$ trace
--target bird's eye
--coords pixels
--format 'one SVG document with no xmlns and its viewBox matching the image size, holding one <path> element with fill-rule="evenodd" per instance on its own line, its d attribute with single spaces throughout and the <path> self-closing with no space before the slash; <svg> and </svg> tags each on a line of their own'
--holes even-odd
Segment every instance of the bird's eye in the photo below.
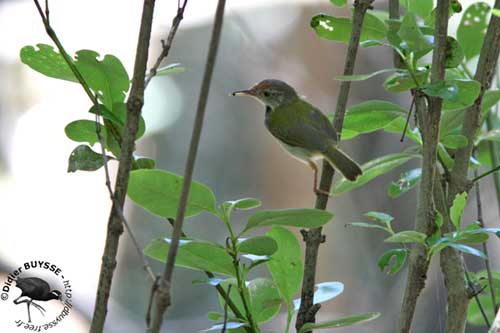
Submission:
<svg viewBox="0 0 500 333">
<path fill-rule="evenodd" d="M 270 97 L 271 94 L 267 91 L 264 91 L 263 94 L 265 97 Z"/>
</svg>

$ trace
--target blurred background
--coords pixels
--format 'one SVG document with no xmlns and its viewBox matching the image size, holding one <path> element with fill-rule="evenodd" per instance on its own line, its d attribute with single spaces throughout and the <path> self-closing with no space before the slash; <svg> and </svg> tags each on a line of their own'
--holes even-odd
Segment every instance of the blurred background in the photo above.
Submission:
<svg viewBox="0 0 500 333">
<path fill-rule="evenodd" d="M 104 182 L 104 171 L 67 173 L 67 160 L 76 143 L 65 137 L 64 126 L 75 119 L 93 119 L 87 112 L 90 103 L 79 85 L 46 77 L 20 63 L 19 52 L 24 45 L 50 44 L 32 0 L 4 1 L 0 2 L 0 160 L 0 281 L 21 263 L 31 260 L 47 260 L 58 265 L 72 282 L 74 307 L 70 318 L 53 332 L 87 332 L 92 313 L 110 205 Z M 221 43 L 214 75 L 194 178 L 213 189 L 219 202 L 246 197 L 261 198 L 264 208 L 313 207 L 315 198 L 311 190 L 312 173 L 308 167 L 291 158 L 264 129 L 264 109 L 255 100 L 229 97 L 229 92 L 246 88 L 265 77 L 286 80 L 311 102 L 327 113 L 334 111 L 339 84 L 333 77 L 342 73 L 346 46 L 319 39 L 309 25 L 310 17 L 320 12 L 348 16 L 350 9 L 333 7 L 327 0 L 292 1 L 288 0 L 258 1 L 228 0 Z M 344 293 L 322 306 L 318 319 L 325 320 L 363 312 L 380 311 L 383 317 L 369 323 L 335 332 L 393 332 L 399 311 L 406 278 L 406 269 L 395 276 L 388 276 L 377 269 L 376 260 L 388 248 L 382 233 L 345 227 L 346 223 L 363 220 L 363 213 L 375 209 L 395 216 L 395 228 L 402 230 L 413 227 L 416 199 L 415 189 L 395 200 L 386 196 L 388 185 L 402 173 L 419 165 L 415 161 L 376 179 L 367 185 L 331 200 L 328 208 L 336 217 L 324 230 L 328 241 L 321 246 L 317 282 L 340 281 L 345 284 Z M 165 63 L 181 63 L 188 71 L 174 76 L 154 78 L 146 92 L 144 112 L 147 129 L 146 136 L 138 143 L 137 154 L 155 158 L 158 167 L 182 174 L 189 143 L 216 2 L 190 0 L 170 54 Z M 128 71 L 132 72 L 142 1 L 52 0 L 51 5 L 51 23 L 70 54 L 82 48 L 120 57 Z M 125 233 L 120 242 L 119 264 L 116 270 L 105 332 L 144 332 L 144 317 L 151 286 L 128 237 Z M 196 332 L 211 326 L 205 313 L 220 310 L 214 288 L 190 282 L 203 277 L 201 273 L 180 268 L 175 270 L 173 306 L 168 310 L 165 332 Z M 413 332 L 421 333 L 443 332 L 445 292 L 438 264 L 435 259 L 430 270 L 427 286 L 419 302 Z M 401 152 L 409 143 L 400 144 L 398 136 L 377 132 L 343 143 L 343 149 L 361 163 L 391 152 Z M 163 220 L 146 212 L 128 200 L 125 213 L 142 247 L 153 238 L 170 235 L 170 226 Z M 352 85 L 349 105 L 370 99 L 387 99 L 408 109 L 410 102 L 407 94 L 390 94 L 382 89 L 383 76 Z M 151 66 L 161 50 L 160 39 L 166 38 L 178 1 L 157 1 L 150 58 Z M 186 221 L 184 231 L 192 237 L 223 242 L 226 236 L 224 227 L 207 213 Z M 392 55 L 387 48 L 360 49 L 356 65 L 356 73 L 366 73 L 392 66 Z M 491 179 L 481 182 L 486 225 L 498 227 L 498 213 Z M 13 306 L 0 301 L 0 332 L 15 331 L 12 321 L 2 318 Z M 282 330 L 285 317 L 284 313 L 263 326 L 278 333 Z M 498 239 L 489 242 L 491 260 L 494 267 L 499 268 Z M 480 260 L 466 257 L 470 270 L 482 269 Z M 476 213 L 472 204 L 464 220 L 473 220 Z M 163 271 L 163 263 L 151 262 L 156 272 Z M 386 2 L 377 0 L 375 8 L 385 10 Z M 247 215 L 238 212 L 237 222 L 243 224 Z M 460 18 L 453 18 L 450 28 L 453 32 Z M 116 171 L 116 162 L 110 162 L 112 176 Z M 479 332 L 480 328 L 470 326 L 468 332 Z M 14 287 L 13 296 L 21 292 Z M 464 7 L 472 1 L 462 1 Z M 254 275 L 267 274 L 261 270 Z"/>
</svg>

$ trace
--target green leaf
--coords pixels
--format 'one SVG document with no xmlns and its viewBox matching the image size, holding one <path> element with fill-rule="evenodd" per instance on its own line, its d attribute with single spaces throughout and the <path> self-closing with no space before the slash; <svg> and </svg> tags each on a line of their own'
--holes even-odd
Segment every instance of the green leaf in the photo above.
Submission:
<svg viewBox="0 0 500 333">
<path fill-rule="evenodd" d="M 361 186 L 379 176 L 386 173 L 395 168 L 405 163 L 411 159 L 418 157 L 418 155 L 398 153 L 400 154 L 391 154 L 380 157 L 366 163 L 362 167 L 363 173 L 355 182 L 351 182 L 343 178 L 336 182 L 332 190 L 332 194 L 337 195 Z"/>
<path fill-rule="evenodd" d="M 219 245 L 200 240 L 181 240 L 179 245 L 175 263 L 176 266 L 191 269 L 203 271 L 208 271 L 229 276 L 235 276 L 233 264 L 231 256 L 227 253 L 225 249 Z M 144 249 L 144 253 L 148 256 L 152 258 L 165 263 L 170 247 L 170 239 L 157 238 L 151 241 Z"/>
<path fill-rule="evenodd" d="M 378 266 L 383 273 L 386 267 L 390 267 L 386 274 L 391 275 L 396 274 L 404 266 L 409 250 L 407 249 L 400 248 L 398 249 L 392 249 L 387 251 L 379 258 L 378 262 Z M 394 258 L 393 264 L 391 266 L 391 260 Z"/>
<path fill-rule="evenodd" d="M 380 225 L 367 223 L 359 222 L 353 222 L 355 223 L 350 223 L 346 225 L 349 226 L 365 228 L 370 228 L 383 230 L 387 232 L 389 232 L 389 230 L 385 227 Z"/>
<path fill-rule="evenodd" d="M 163 76 L 172 75 L 180 73 L 185 72 L 186 68 L 184 67 L 179 63 L 172 63 L 174 64 L 170 64 L 157 70 L 156 75 L 157 76 Z"/>
<path fill-rule="evenodd" d="M 467 138 L 465 136 L 461 135 L 447 135 L 441 139 L 441 143 L 446 147 L 452 149 L 457 149 L 462 148 L 467 146 L 468 142 Z"/>
<path fill-rule="evenodd" d="M 454 199 L 453 203 L 450 209 L 450 217 L 457 230 L 461 229 L 460 228 L 460 222 L 462 214 L 463 211 L 467 201 L 467 195 L 466 191 L 456 195 Z"/>
<path fill-rule="evenodd" d="M 400 0 L 401 5 L 405 6 L 407 5 L 409 6 L 405 9 L 409 12 L 413 12 L 414 13 L 423 19 L 425 19 L 431 12 L 433 8 L 433 0 Z"/>
<path fill-rule="evenodd" d="M 390 225 L 390 224 L 394 219 L 391 215 L 381 212 L 371 211 L 366 213 L 363 215 L 373 220 L 378 221 L 386 225 Z"/>
<path fill-rule="evenodd" d="M 315 285 L 315 291 L 313 297 L 313 304 L 319 304 L 325 302 L 334 298 L 341 294 L 344 290 L 344 284 L 340 282 L 332 281 L 334 282 L 327 282 L 319 283 Z M 298 311 L 300 307 L 301 299 L 299 298 L 294 300 L 294 311 Z"/>
<path fill-rule="evenodd" d="M 319 14 L 312 17 L 310 24 L 320 38 L 344 43 L 348 44 L 352 29 L 352 19 L 343 17 L 339 18 L 323 14 Z M 361 35 L 361 41 L 370 40 L 380 40 L 386 37 L 387 28 L 384 22 L 374 15 L 367 12 L 363 25 Z"/>
<path fill-rule="evenodd" d="M 487 260 L 487 258 L 485 254 L 481 251 L 469 246 L 461 244 L 453 243 L 449 243 L 448 246 L 453 248 L 464 253 L 476 256 L 481 258 L 485 260 Z"/>
<path fill-rule="evenodd" d="M 251 312 L 253 317 L 258 323 L 262 323 L 268 321 L 278 314 L 281 306 L 281 300 L 279 292 L 272 280 L 265 278 L 258 278 L 247 282 L 247 288 L 249 293 Z M 242 313 L 246 313 L 242 302 L 240 293 L 236 292 L 238 291 L 236 279 L 228 279 L 221 283 L 221 286 L 227 291 L 229 284 L 233 285 L 230 295 L 231 300 L 240 311 Z M 219 295 L 219 301 L 222 308 L 225 302 L 225 301 Z"/>
<path fill-rule="evenodd" d="M 420 181 L 421 177 L 421 168 L 417 168 L 404 172 L 396 182 L 391 182 L 391 183 L 388 189 L 388 195 L 392 198 L 398 198 L 401 194 L 405 193 L 414 187 Z"/>
<path fill-rule="evenodd" d="M 223 204 L 226 204 L 226 207 L 231 207 L 231 209 L 244 210 L 248 210 L 259 207 L 263 203 L 259 200 L 254 198 L 242 198 L 244 199 L 240 199 L 233 201 L 227 201 Z"/>
<path fill-rule="evenodd" d="M 93 114 L 99 113 L 103 118 L 112 122 L 119 127 L 120 135 L 122 135 L 123 129 L 125 125 L 126 121 L 127 107 L 125 103 L 121 102 L 112 104 L 112 109 L 108 109 L 105 105 L 99 105 L 99 112 L 97 110 L 96 106 L 94 105 L 90 108 L 89 112 Z M 138 139 L 144 135 L 145 131 L 145 123 L 144 119 L 141 114 L 139 121 L 136 139 Z"/>
<path fill-rule="evenodd" d="M 32 46 L 25 46 L 21 49 L 20 54 L 21 61 L 34 70 L 49 77 L 75 82 L 79 82 L 78 81 L 60 53 L 55 52 L 52 46 L 44 44 L 36 44 L 37 49 Z"/>
<path fill-rule="evenodd" d="M 484 318 L 481 310 L 475 300 L 470 300 L 467 313 L 467 320 L 470 324 L 480 326 L 484 326 L 485 324 Z M 494 313 L 495 309 L 494 309 L 490 294 L 485 290 L 483 294 L 478 295 L 478 297 L 483 309 L 486 314 L 488 318 L 490 323 L 494 322 L 495 317 Z"/>
<path fill-rule="evenodd" d="M 312 323 L 307 323 L 302 326 L 298 332 L 299 333 L 303 333 L 314 330 L 320 329 L 331 328 L 335 328 L 349 326 L 373 320 L 379 317 L 381 313 L 368 313 L 339 318 L 339 319 L 324 322 Z"/>
<path fill-rule="evenodd" d="M 388 69 L 383 69 L 372 73 L 366 74 L 345 75 L 336 76 L 334 80 L 343 81 L 363 81 L 373 77 L 380 74 L 390 72 L 396 71 L 399 69 L 391 68 L 386 68 Z"/>
<path fill-rule="evenodd" d="M 405 231 L 399 232 L 391 236 L 384 240 L 385 242 L 396 243 L 415 243 L 424 244 L 427 237 L 424 233 L 419 232 L 412 230 L 409 230 Z"/>
<path fill-rule="evenodd" d="M 237 248 L 240 253 L 254 254 L 260 256 L 267 256 L 271 255 L 277 251 L 278 245 L 274 239 L 270 237 L 266 236 L 256 236 L 245 239 L 238 244 Z"/>
<path fill-rule="evenodd" d="M 457 30 L 457 37 L 458 41 L 463 47 L 466 59 L 469 60 L 479 54 L 483 43 L 488 23 L 488 17 L 490 10 L 490 6 L 484 2 L 477 2 L 470 5 L 464 13 L 462 17 L 461 21 Z"/>
<path fill-rule="evenodd" d="M 183 177 L 167 171 L 156 169 L 140 169 L 131 172 L 129 181 L 128 192 L 129 197 L 138 205 L 157 215 L 164 217 L 175 217 L 180 197 L 183 181 Z M 207 187 L 197 182 L 193 181 L 190 188 L 186 211 L 186 216 L 193 216 L 199 214 L 204 210 L 217 215 L 215 204 L 215 198 L 213 192 Z"/>
<path fill-rule="evenodd" d="M 156 164 L 155 160 L 154 160 L 150 158 L 142 157 L 138 158 L 133 162 L 133 170 L 142 169 L 154 169 Z"/>
<path fill-rule="evenodd" d="M 478 145 L 481 141 L 485 140 L 490 141 L 500 142 L 500 129 L 494 129 L 485 133 L 481 133 L 476 140 L 475 145 Z"/>
<path fill-rule="evenodd" d="M 261 205 L 261 201 L 257 199 L 251 198 L 242 198 L 244 199 L 240 199 L 232 201 L 226 201 L 221 204 L 221 209 L 226 215 L 228 220 L 230 220 L 232 213 L 234 209 L 239 210 L 247 210 L 255 208 L 260 206 Z"/>
<path fill-rule="evenodd" d="M 345 6 L 345 5 L 347 2 L 347 0 L 330 0 L 331 3 L 336 6 L 341 7 Z"/>
<path fill-rule="evenodd" d="M 102 60 L 98 60 L 99 56 L 97 52 L 90 50 L 81 50 L 76 52 L 76 59 L 75 64 L 81 73 L 85 81 L 94 92 L 96 92 L 99 98 L 108 109 L 113 110 L 113 103 L 120 103 L 124 101 L 125 95 L 129 88 L 130 82 L 127 72 L 119 59 L 112 55 L 105 55 Z"/>
<path fill-rule="evenodd" d="M 292 305 L 293 296 L 299 291 L 303 275 L 303 264 L 301 260 L 301 254 L 300 243 L 292 232 L 281 226 L 273 226 L 266 236 L 272 237 L 278 243 L 278 250 L 271 256 L 271 260 L 266 263 L 269 271 L 287 306 L 287 327 L 289 326 L 293 315 L 293 303 Z"/>
<path fill-rule="evenodd" d="M 437 211 L 436 213 L 436 217 L 435 222 L 437 226 L 438 230 L 441 230 L 441 226 L 442 227 L 444 222 L 443 217 L 441 213 Z"/>
<path fill-rule="evenodd" d="M 449 134 L 460 133 L 459 129 L 463 123 L 464 111 L 466 111 L 462 109 L 456 110 L 444 110 L 441 117 L 440 126 L 440 137 L 441 139 Z"/>
<path fill-rule="evenodd" d="M 74 149 L 70 155 L 69 159 L 68 168 L 67 172 L 74 172 L 78 170 L 87 171 L 94 171 L 99 169 L 104 165 L 102 155 L 93 151 L 89 146 L 85 145 L 79 145 Z M 108 160 L 112 160 L 114 158 L 107 156 Z"/>
<path fill-rule="evenodd" d="M 474 80 L 462 79 L 457 79 L 453 80 L 447 80 L 447 82 L 457 88 L 457 100 L 444 99 L 443 108 L 445 110 L 451 110 L 462 109 L 472 105 L 475 101 L 479 95 L 481 87 L 480 83 Z"/>
<path fill-rule="evenodd" d="M 429 96 L 440 97 L 445 100 L 456 102 L 459 96 L 458 86 L 456 85 L 454 81 L 446 81 L 442 80 L 426 85 L 422 91 Z"/>
<path fill-rule="evenodd" d="M 463 62 L 464 56 L 464 52 L 462 47 L 458 41 L 452 37 L 448 36 L 447 39 L 446 51 L 445 60 L 445 67 L 448 68 L 453 68 L 457 67 Z"/>
<path fill-rule="evenodd" d="M 398 34 L 401 39 L 407 44 L 408 48 L 411 52 L 417 53 L 418 52 L 421 57 L 432 50 L 434 46 L 432 41 L 428 38 L 431 36 L 425 36 L 420 29 L 417 23 L 416 17 L 413 12 L 408 12 L 404 17 L 401 24 Z"/>
<path fill-rule="evenodd" d="M 224 326 L 227 330 L 231 330 L 239 328 L 247 325 L 246 323 L 236 322 L 229 321 L 225 323 L 215 324 L 209 328 L 201 331 L 203 332 L 216 331 L 220 332 Z"/>
<path fill-rule="evenodd" d="M 379 100 L 371 100 L 352 106 L 347 109 L 343 125 L 343 128 L 355 132 L 356 134 L 369 133 L 383 128 L 389 124 L 398 117 L 405 117 L 408 111 L 393 103 Z M 343 131 L 342 135 L 342 139 L 346 139 Z"/>
<path fill-rule="evenodd" d="M 383 128 L 384 131 L 390 133 L 397 133 L 402 134 L 405 128 L 406 120 L 406 119 L 400 117 L 393 120 L 393 121 Z M 413 129 L 412 130 L 411 126 L 407 126 L 406 131 L 405 137 L 406 137 L 412 140 L 416 143 L 420 145 L 422 145 L 422 140 L 417 127 Z"/>
<path fill-rule="evenodd" d="M 89 120 L 77 120 L 68 124 L 65 128 L 65 133 L 68 138 L 74 141 L 79 142 L 86 142 L 92 145 L 98 142 L 98 138 L 96 132 L 96 122 Z M 106 132 L 104 131 L 104 127 L 101 123 L 101 135 L 103 139 L 103 142 L 106 142 Z"/>
<path fill-rule="evenodd" d="M 484 121 L 486 116 L 488 115 L 492 107 L 494 107 L 500 100 L 500 90 L 487 90 L 483 96 L 481 107 L 482 122 L 483 121 Z"/>
<path fill-rule="evenodd" d="M 408 91 L 417 87 L 417 85 L 414 80 L 412 76 L 406 70 L 402 70 L 388 77 L 384 82 L 383 86 L 387 91 L 396 93 L 401 92 Z M 423 70 L 420 70 L 415 73 L 415 77 L 419 85 L 424 84 L 427 80 L 429 73 L 427 69 Z"/>
<path fill-rule="evenodd" d="M 269 232 L 266 235 L 273 238 L 278 245 L 278 249 L 275 253 L 271 255 L 271 260 L 266 263 L 275 283 L 286 301 L 290 304 L 294 296 L 300 289 L 303 273 L 303 264 L 301 260 L 301 254 L 300 245 L 297 239 L 293 233 L 285 228 L 280 226 L 273 226 Z"/>
<path fill-rule="evenodd" d="M 283 210 L 268 210 L 257 212 L 249 218 L 246 226 L 243 232 L 247 231 L 253 228 L 271 225 L 283 225 L 308 228 L 317 228 L 327 223 L 333 218 L 333 214 L 324 210 L 314 209 L 285 209 Z"/>
<path fill-rule="evenodd" d="M 492 14 L 498 17 L 500 17 L 500 9 L 498 9 L 494 8 L 493 10 L 492 8 Z"/>
</svg>

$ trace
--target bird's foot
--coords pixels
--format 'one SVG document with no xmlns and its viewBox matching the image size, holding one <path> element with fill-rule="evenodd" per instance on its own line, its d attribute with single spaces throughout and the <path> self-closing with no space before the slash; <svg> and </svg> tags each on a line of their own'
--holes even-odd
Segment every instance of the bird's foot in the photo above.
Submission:
<svg viewBox="0 0 500 333">
<path fill-rule="evenodd" d="M 330 192 L 323 190 L 319 188 L 314 188 L 314 193 L 317 195 L 325 195 L 329 197 L 333 197 L 332 196 L 330 193 Z"/>
</svg>

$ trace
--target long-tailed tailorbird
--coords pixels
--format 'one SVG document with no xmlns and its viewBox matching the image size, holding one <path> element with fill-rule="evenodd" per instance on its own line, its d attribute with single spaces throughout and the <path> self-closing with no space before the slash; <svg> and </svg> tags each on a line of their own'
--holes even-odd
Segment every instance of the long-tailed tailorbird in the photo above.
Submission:
<svg viewBox="0 0 500 333">
<path fill-rule="evenodd" d="M 266 106 L 265 125 L 270 132 L 292 156 L 308 164 L 314 170 L 314 192 L 328 194 L 318 188 L 317 181 L 318 168 L 314 160 L 325 158 L 332 166 L 343 174 L 346 179 L 353 181 L 362 174 L 361 167 L 346 154 L 338 148 L 338 135 L 329 119 L 318 109 L 306 101 L 300 98 L 293 87 L 282 81 L 274 79 L 265 79 L 247 90 L 233 92 L 232 96 L 244 95 L 254 97 Z"/>
</svg>

